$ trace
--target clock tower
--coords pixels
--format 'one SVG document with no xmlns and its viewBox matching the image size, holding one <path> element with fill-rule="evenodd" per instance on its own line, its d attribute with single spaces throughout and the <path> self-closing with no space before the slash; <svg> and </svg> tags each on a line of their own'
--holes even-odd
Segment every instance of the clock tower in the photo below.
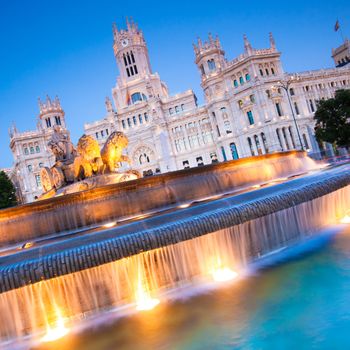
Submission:
<svg viewBox="0 0 350 350">
<path fill-rule="evenodd" d="M 142 78 L 145 76 L 152 74 L 147 47 L 142 31 L 138 29 L 137 25 L 131 21 L 127 20 L 127 29 L 118 30 L 115 24 L 113 27 L 114 44 L 113 46 L 114 52 L 122 81 L 129 81 Z"/>
</svg>

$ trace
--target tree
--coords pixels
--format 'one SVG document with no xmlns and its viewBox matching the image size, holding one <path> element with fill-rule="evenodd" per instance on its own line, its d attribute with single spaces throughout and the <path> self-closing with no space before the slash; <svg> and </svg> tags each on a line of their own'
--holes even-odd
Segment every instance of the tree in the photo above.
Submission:
<svg viewBox="0 0 350 350">
<path fill-rule="evenodd" d="M 7 175 L 4 171 L 0 171 L 0 209 L 6 208 L 9 207 L 14 206 L 17 204 L 16 193 L 15 187 Z"/>
<path fill-rule="evenodd" d="M 327 100 L 319 100 L 317 108 L 314 118 L 316 122 L 315 133 L 318 142 L 326 142 L 334 144 L 341 147 L 348 146 L 350 145 L 350 90 L 339 90 L 335 92 L 335 97 Z"/>
</svg>

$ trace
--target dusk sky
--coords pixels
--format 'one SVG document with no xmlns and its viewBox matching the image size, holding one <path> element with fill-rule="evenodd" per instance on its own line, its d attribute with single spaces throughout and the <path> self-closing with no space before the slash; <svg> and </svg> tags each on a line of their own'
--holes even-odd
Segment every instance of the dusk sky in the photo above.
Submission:
<svg viewBox="0 0 350 350">
<path fill-rule="evenodd" d="M 9 147 L 8 129 L 13 120 L 21 131 L 35 129 L 38 113 L 37 98 L 58 95 L 66 114 L 66 119 L 74 144 L 83 133 L 83 124 L 102 118 L 105 114 L 104 96 L 111 96 L 111 89 L 115 84 L 118 73 L 112 49 L 112 23 L 116 22 L 118 27 L 125 27 L 125 16 L 132 16 L 144 33 L 148 45 L 152 67 L 168 85 L 171 94 L 192 88 L 202 104 L 203 100 L 198 71 L 195 65 L 192 44 L 199 35 L 204 40 L 208 32 L 219 35 L 228 60 L 243 52 L 243 34 L 246 33 L 253 47 L 263 48 L 268 46 L 268 32 L 273 31 L 277 47 L 282 53 L 283 68 L 289 72 L 332 67 L 331 49 L 341 44 L 340 32 L 334 33 L 334 25 L 338 17 L 344 36 L 350 37 L 350 0 L 324 1 L 231 1 L 117 1 L 33 1 L 0 1 L 0 118 L 1 122 L 0 135 L 0 168 L 11 166 L 13 159 Z"/>
</svg>

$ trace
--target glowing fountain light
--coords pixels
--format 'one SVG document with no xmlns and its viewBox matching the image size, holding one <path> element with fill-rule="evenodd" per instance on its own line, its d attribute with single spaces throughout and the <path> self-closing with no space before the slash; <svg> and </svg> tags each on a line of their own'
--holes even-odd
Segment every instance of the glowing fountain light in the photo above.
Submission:
<svg viewBox="0 0 350 350">
<path fill-rule="evenodd" d="M 145 311 L 150 310 L 157 306 L 160 302 L 160 300 L 155 298 L 152 298 L 148 290 L 147 289 L 146 291 L 141 282 L 138 283 L 138 288 L 136 294 L 136 309 L 140 311 Z"/>
<path fill-rule="evenodd" d="M 48 324 L 47 327 L 46 333 L 41 339 L 42 342 L 52 342 L 64 337 L 65 336 L 69 333 L 69 330 L 65 325 L 64 319 L 61 314 L 59 309 L 56 309 L 56 312 L 57 318 L 54 324 L 52 325 Z"/>
<path fill-rule="evenodd" d="M 345 215 L 340 221 L 342 224 L 350 224 L 350 213 L 349 213 Z"/>
<path fill-rule="evenodd" d="M 185 209 L 183 208 L 188 208 L 191 204 L 192 203 L 186 203 L 179 205 L 178 208 Z"/>
<path fill-rule="evenodd" d="M 103 225 L 104 228 L 109 228 L 113 227 L 118 223 L 114 222 L 110 222 Z"/>
<path fill-rule="evenodd" d="M 213 279 L 218 282 L 223 282 L 228 281 L 234 279 L 238 276 L 238 273 L 234 271 L 227 267 L 219 267 L 221 268 L 213 269 L 211 272 Z"/>
</svg>

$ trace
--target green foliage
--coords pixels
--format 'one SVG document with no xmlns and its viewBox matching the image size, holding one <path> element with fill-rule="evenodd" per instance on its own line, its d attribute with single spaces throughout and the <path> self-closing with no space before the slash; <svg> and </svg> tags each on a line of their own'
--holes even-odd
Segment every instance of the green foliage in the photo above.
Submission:
<svg viewBox="0 0 350 350">
<path fill-rule="evenodd" d="M 341 147 L 350 145 L 350 90 L 338 90 L 336 93 L 334 98 L 319 101 L 317 109 L 314 117 L 316 122 L 315 133 L 318 142 L 326 142 L 334 144 Z"/>
<path fill-rule="evenodd" d="M 18 203 L 17 202 L 15 191 L 16 192 L 14 185 L 4 171 L 0 171 L 0 209 L 6 208 L 9 207 L 14 206 Z"/>
</svg>

